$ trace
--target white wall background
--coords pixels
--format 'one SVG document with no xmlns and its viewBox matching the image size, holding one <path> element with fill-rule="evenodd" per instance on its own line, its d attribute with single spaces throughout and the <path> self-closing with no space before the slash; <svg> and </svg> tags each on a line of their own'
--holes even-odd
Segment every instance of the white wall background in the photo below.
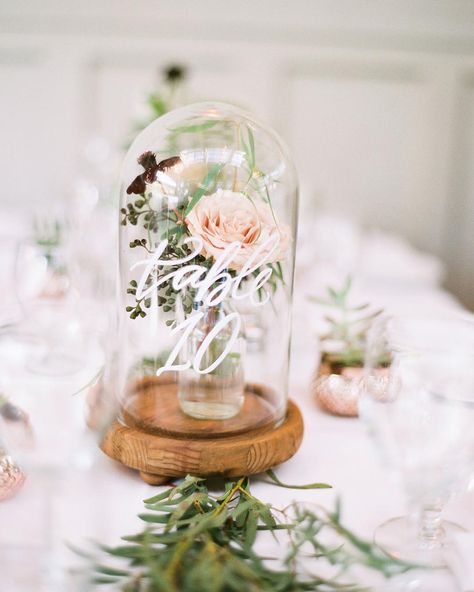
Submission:
<svg viewBox="0 0 474 592">
<path fill-rule="evenodd" d="M 189 94 L 194 98 L 217 98 L 244 105 L 275 125 L 289 142 L 296 159 L 307 197 L 336 212 L 347 212 L 366 224 L 400 232 L 415 245 L 441 256 L 449 267 L 448 286 L 474 308 L 474 2 L 450 0 L 387 1 L 379 0 L 263 0 L 226 2 L 222 0 L 153 1 L 149 0 L 13 1 L 0 0 L 0 125 L 1 199 L 4 204 L 46 200 L 65 192 L 76 174 L 82 148 L 89 137 L 99 134 L 118 146 L 124 142 L 137 99 L 156 86 L 157 71 L 170 63 L 185 63 L 191 71 Z"/>
</svg>

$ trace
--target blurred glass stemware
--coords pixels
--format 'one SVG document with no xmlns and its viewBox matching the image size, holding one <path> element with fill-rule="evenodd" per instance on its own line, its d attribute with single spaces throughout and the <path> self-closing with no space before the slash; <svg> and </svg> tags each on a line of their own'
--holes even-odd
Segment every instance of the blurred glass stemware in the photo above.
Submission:
<svg viewBox="0 0 474 592">
<path fill-rule="evenodd" d="M 400 475 L 404 484 L 410 516 L 392 519 L 379 526 L 375 533 L 375 541 L 388 555 L 423 565 L 436 567 L 445 565 L 444 552 L 453 534 L 464 529 L 460 526 L 441 519 L 441 514 L 444 506 L 453 493 L 467 485 L 473 468 L 474 453 L 474 322 L 470 319 L 443 319 L 403 317 L 382 317 L 375 322 L 369 334 L 365 366 L 366 372 L 361 384 L 359 411 L 387 464 Z"/>
<path fill-rule="evenodd" d="M 68 267 L 68 257 L 64 242 L 62 225 L 56 220 L 45 219 L 40 223 L 36 220 L 32 237 L 19 245 L 15 268 L 15 289 L 21 308 L 23 317 L 17 329 L 36 342 L 36 348 L 31 354 L 27 367 L 32 373 L 53 376 L 67 375 L 78 371 L 82 363 L 82 345 L 84 338 L 84 332 L 78 309 L 77 296 L 72 289 Z"/>
</svg>

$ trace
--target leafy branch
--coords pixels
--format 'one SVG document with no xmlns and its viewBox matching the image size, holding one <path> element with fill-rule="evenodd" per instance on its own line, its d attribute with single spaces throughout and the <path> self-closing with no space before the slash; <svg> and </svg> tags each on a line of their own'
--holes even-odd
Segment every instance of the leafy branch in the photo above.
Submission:
<svg viewBox="0 0 474 592">
<path fill-rule="evenodd" d="M 145 117 L 136 122 L 132 131 L 134 135 L 139 131 L 143 129 L 157 118 L 163 115 L 172 109 L 175 105 L 176 93 L 186 80 L 187 74 L 185 65 L 173 64 L 164 69 L 162 73 L 162 85 L 160 89 L 149 94 L 146 98 L 147 113 Z M 127 147 L 132 142 L 130 137 Z"/>
<path fill-rule="evenodd" d="M 94 553 L 83 554 L 92 562 L 93 584 L 112 584 L 117 591 L 132 592 L 228 592 L 245 590 L 259 592 L 300 592 L 312 590 L 328 592 L 342 590 L 354 592 L 362 589 L 357 585 L 340 580 L 351 565 L 362 564 L 387 576 L 406 571 L 410 565 L 389 558 L 371 544 L 358 537 L 341 524 L 339 507 L 333 514 L 320 509 L 314 511 L 296 504 L 285 511 L 281 511 L 255 497 L 251 491 L 248 477 L 225 481 L 222 495 L 212 494 L 205 479 L 189 476 L 180 483 L 144 501 L 145 511 L 138 516 L 145 526 L 138 534 L 122 537 L 122 544 L 114 547 L 99 545 Z M 260 556 L 255 548 L 258 531 L 269 531 L 276 537 L 279 530 L 289 534 L 289 549 L 282 561 Z M 321 565 L 324 561 L 339 568 L 337 576 L 329 579 L 303 569 L 301 559 L 310 557 L 313 565 Z M 323 539 L 323 530 L 338 536 L 338 544 L 330 547 Z M 300 487 L 322 487 L 318 483 Z M 283 484 L 271 473 L 278 483 Z"/>
</svg>

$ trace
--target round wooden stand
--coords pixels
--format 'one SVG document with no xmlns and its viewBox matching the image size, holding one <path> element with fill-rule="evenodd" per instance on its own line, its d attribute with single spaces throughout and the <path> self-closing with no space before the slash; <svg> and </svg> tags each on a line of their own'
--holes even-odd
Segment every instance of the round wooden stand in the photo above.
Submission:
<svg viewBox="0 0 474 592">
<path fill-rule="evenodd" d="M 188 417 L 180 411 L 176 390 L 176 385 L 172 383 L 159 383 L 155 377 L 143 381 L 134 389 L 123 413 L 128 425 L 115 421 L 107 431 L 101 443 L 102 450 L 110 457 L 127 466 L 138 470 L 143 480 L 151 484 L 163 484 L 171 478 L 187 475 L 234 477 L 259 473 L 287 460 L 295 454 L 301 443 L 303 435 L 303 422 L 301 414 L 295 403 L 289 401 L 286 416 L 280 425 L 275 427 L 265 397 L 266 387 L 255 385 L 247 385 L 244 407 L 238 417 L 227 420 L 201 420 Z M 160 414 L 152 413 L 159 408 Z"/>
</svg>

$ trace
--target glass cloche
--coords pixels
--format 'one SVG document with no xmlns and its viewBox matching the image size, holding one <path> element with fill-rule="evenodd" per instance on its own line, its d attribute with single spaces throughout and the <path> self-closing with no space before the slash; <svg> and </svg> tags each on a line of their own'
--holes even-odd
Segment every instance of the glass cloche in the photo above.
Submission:
<svg viewBox="0 0 474 592">
<path fill-rule="evenodd" d="M 151 431 L 177 435 L 182 430 L 203 436 L 236 433 L 279 423 L 286 414 L 294 257 L 297 213 L 297 181 L 294 166 L 281 139 L 271 129 L 240 109 L 226 104 L 205 102 L 178 109 L 157 119 L 139 135 L 127 153 L 121 176 L 121 204 L 118 371 L 120 416 L 123 423 Z"/>
</svg>

